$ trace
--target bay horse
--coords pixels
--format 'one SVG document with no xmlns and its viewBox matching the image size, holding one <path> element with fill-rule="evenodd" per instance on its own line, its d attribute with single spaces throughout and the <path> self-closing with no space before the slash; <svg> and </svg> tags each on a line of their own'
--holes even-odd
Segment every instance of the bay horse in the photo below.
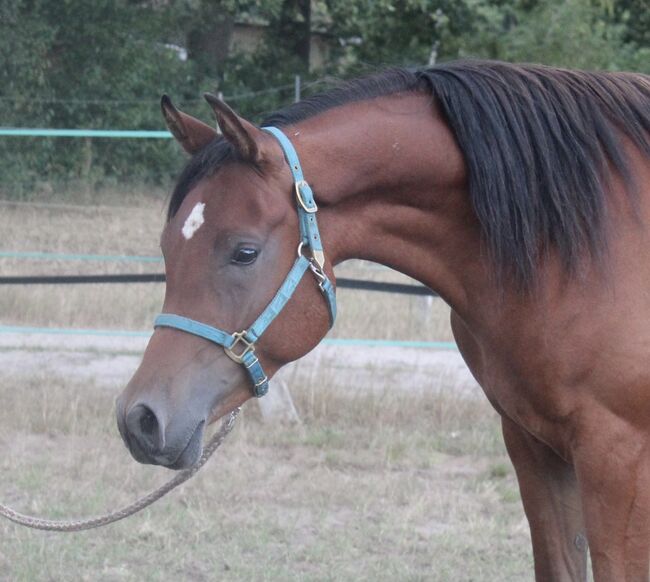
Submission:
<svg viewBox="0 0 650 582">
<path fill-rule="evenodd" d="M 191 157 L 174 188 L 161 241 L 168 276 L 163 310 L 140 366 L 116 404 L 119 430 L 136 460 L 177 469 L 191 465 L 200 453 L 203 428 L 266 388 L 264 382 L 286 363 L 297 359 L 315 347 L 331 327 L 332 309 L 324 284 L 333 292 L 333 265 L 352 258 L 375 261 L 406 274 L 438 292 L 451 307 L 451 326 L 461 354 L 501 418 L 504 439 L 516 472 L 532 536 L 536 581 L 586 580 L 588 547 L 596 581 L 648 581 L 650 554 L 650 77 L 639 74 L 586 72 L 488 61 L 459 61 L 417 71 L 393 70 L 357 80 L 274 113 L 263 126 L 278 129 L 286 141 L 238 116 L 222 101 L 206 95 L 222 132 L 177 110 L 166 96 L 161 103 L 170 130 Z M 311 245 L 305 223 L 317 217 L 322 243 Z M 264 335 L 256 334 L 261 313 L 265 315 Z M 300 277 L 292 276 L 303 258 Z"/>
</svg>

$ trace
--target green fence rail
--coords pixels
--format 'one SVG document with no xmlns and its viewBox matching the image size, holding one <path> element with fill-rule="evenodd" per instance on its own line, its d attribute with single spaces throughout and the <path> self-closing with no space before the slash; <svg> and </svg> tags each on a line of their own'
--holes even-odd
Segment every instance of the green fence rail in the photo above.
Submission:
<svg viewBox="0 0 650 582">
<path fill-rule="evenodd" d="M 152 335 L 153 331 L 116 330 L 106 329 L 70 328 L 58 328 L 0 325 L 0 335 L 24 334 L 28 335 L 35 334 L 60 335 L 74 336 L 79 335 L 113 337 L 137 337 L 148 338 Z M 351 338 L 326 338 L 320 342 L 325 345 L 344 346 L 377 347 L 393 347 L 429 349 L 457 351 L 458 347 L 454 342 L 438 341 L 412 341 Z"/>
<path fill-rule="evenodd" d="M 163 258 L 159 256 L 119 255 L 87 254 L 64 253 L 29 251 L 11 251 L 0 250 L 0 258 L 27 260 L 70 261 L 109 262 L 136 262 L 162 264 Z"/>
<path fill-rule="evenodd" d="M 0 136 L 27 137 L 82 137 L 105 138 L 127 138 L 152 139 L 171 138 L 172 134 L 167 131 L 133 130 L 112 130 L 78 129 L 58 129 L 36 128 L 0 128 Z"/>
</svg>

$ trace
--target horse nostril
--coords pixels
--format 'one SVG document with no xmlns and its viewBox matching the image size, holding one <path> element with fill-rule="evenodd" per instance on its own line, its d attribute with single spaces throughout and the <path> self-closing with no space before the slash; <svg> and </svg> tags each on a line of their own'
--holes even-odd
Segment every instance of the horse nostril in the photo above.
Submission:
<svg viewBox="0 0 650 582">
<path fill-rule="evenodd" d="M 157 418 L 151 410 L 145 407 L 145 408 L 140 419 L 140 428 L 143 435 L 150 436 L 157 432 L 158 424 Z"/>
<path fill-rule="evenodd" d="M 164 429 L 153 410 L 144 404 L 138 404 L 129 411 L 126 418 L 126 423 L 129 434 L 136 440 L 144 452 L 151 454 L 159 453 L 164 447 Z"/>
</svg>

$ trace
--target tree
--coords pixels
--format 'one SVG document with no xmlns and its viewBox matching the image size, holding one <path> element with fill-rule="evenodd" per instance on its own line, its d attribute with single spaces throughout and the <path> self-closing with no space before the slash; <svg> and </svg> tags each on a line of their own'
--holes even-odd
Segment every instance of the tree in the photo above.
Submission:
<svg viewBox="0 0 650 582">
<path fill-rule="evenodd" d="M 461 35 L 464 30 L 471 28 L 476 17 L 476 12 L 470 2 L 463 0 L 359 0 L 350 2 L 343 0 L 325 0 L 332 20 L 332 32 L 345 46 L 348 66 L 354 70 L 382 66 L 422 66 L 429 62 L 433 49 L 440 57 L 447 58 L 454 56 L 458 49 L 452 39 Z"/>
<path fill-rule="evenodd" d="M 133 129 L 161 129 L 158 99 L 166 91 L 188 111 L 205 118 L 208 114 L 201 98 L 202 91 L 223 92 L 239 111 L 257 121 L 292 100 L 294 74 L 301 73 L 308 93 L 324 87 L 310 82 L 331 75 L 346 77 L 386 66 L 423 66 L 433 61 L 472 56 L 585 68 L 650 71 L 650 14 L 646 0 L 65 0 L 4 0 L 0 6 L 0 119 L 4 126 Z M 89 140 L 1 138 L 0 155 L 3 161 L 3 188 L 7 191 L 11 182 L 31 189 L 37 180 L 132 181 L 166 181 L 181 162 L 172 142 L 148 140 Z M 254 53 L 230 54 L 230 36 L 236 21 L 266 24 L 266 39 Z M 315 29 L 330 42 L 330 59 L 320 71 L 309 70 L 311 39 Z"/>
<path fill-rule="evenodd" d="M 587 69 L 648 71 L 650 66 L 648 49 L 642 49 L 635 44 L 627 41 L 627 30 L 621 23 L 613 22 L 607 7 L 589 0 L 550 0 L 530 5 L 526 8 L 504 5 L 497 11 L 485 1 L 480 3 L 481 21 L 471 35 L 464 35 L 460 43 L 460 55 L 484 56 L 511 61 L 535 62 L 551 65 Z M 504 20 L 504 14 L 508 14 L 509 18 Z"/>
<path fill-rule="evenodd" d="M 158 99 L 162 91 L 182 79 L 182 65 L 176 53 L 166 47 L 161 41 L 159 12 L 127 0 L 67 0 L 55 3 L 44 0 L 6 0 L 3 6 L 3 25 L 0 50 L 7 68 L 2 67 L 2 96 L 0 110 L 4 125 L 64 128 L 160 129 Z M 173 150 L 161 144 L 116 140 L 83 140 L 62 138 L 42 139 L 6 138 L 0 142 L 2 161 L 13 175 L 5 175 L 4 188 L 11 179 L 32 188 L 35 178 L 74 179 L 98 179 L 153 175 L 152 168 L 158 168 L 158 175 L 168 172 Z M 152 165 L 152 156 L 158 160 Z"/>
<path fill-rule="evenodd" d="M 624 27 L 623 37 L 625 41 L 634 43 L 639 47 L 648 49 L 650 46 L 650 5 L 648 0 L 618 0 L 614 3 L 613 10 L 613 21 L 622 24 Z"/>
</svg>

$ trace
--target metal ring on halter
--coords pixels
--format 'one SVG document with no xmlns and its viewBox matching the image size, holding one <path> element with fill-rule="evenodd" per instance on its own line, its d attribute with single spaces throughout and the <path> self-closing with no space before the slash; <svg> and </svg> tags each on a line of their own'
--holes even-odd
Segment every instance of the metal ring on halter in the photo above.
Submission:
<svg viewBox="0 0 650 582">
<path fill-rule="evenodd" d="M 299 243 L 297 249 L 297 255 L 299 259 L 302 255 L 302 249 L 304 245 L 304 242 L 302 241 L 300 242 Z"/>
<path fill-rule="evenodd" d="M 310 246 L 309 249 L 312 256 L 307 256 L 308 260 L 315 262 L 318 268 L 322 270 L 325 262 L 325 258 L 323 250 L 313 250 Z M 303 256 L 302 250 L 305 245 L 304 241 L 301 241 L 298 246 L 297 251 L 297 256 L 299 257 Z"/>
<path fill-rule="evenodd" d="M 319 285 L 327 278 L 323 270 L 324 260 L 324 253 L 321 251 L 314 251 L 310 248 L 311 253 L 311 257 L 307 257 L 310 262 L 309 268 L 319 281 Z M 302 240 L 298 245 L 297 252 L 298 257 L 303 256 L 302 250 L 305 244 Z"/>
</svg>

